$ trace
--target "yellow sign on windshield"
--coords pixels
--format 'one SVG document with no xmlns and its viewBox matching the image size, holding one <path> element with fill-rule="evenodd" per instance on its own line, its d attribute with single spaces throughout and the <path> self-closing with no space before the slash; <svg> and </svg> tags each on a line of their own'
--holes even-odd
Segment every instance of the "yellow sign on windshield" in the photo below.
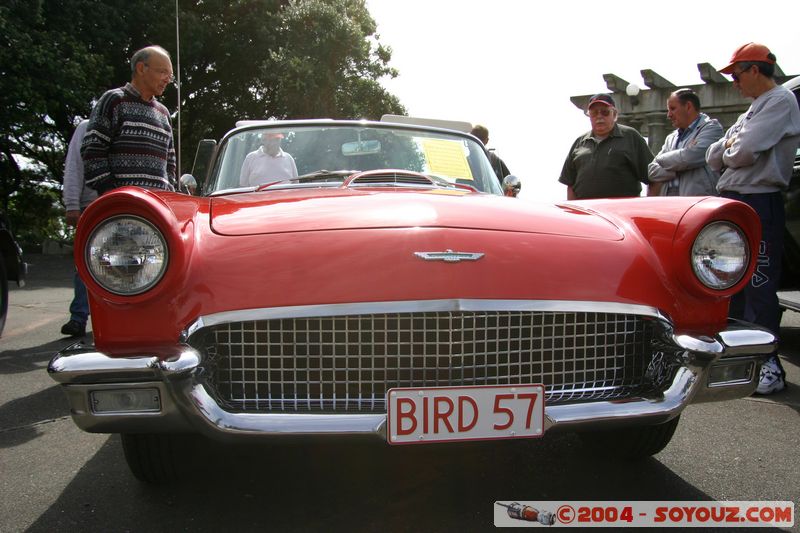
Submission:
<svg viewBox="0 0 800 533">
<path fill-rule="evenodd" d="M 439 139 L 422 139 L 423 149 L 428 165 L 431 174 L 448 177 L 469 180 L 474 180 L 465 153 L 464 147 L 462 142 L 458 141 Z"/>
</svg>

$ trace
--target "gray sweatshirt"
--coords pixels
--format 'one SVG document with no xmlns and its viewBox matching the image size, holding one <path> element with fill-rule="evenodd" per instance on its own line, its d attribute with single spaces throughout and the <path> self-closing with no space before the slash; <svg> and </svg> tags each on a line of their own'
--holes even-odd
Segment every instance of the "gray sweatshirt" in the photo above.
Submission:
<svg viewBox="0 0 800 533">
<path fill-rule="evenodd" d="M 694 196 L 717 195 L 716 186 L 720 174 L 708 168 L 705 156 L 708 147 L 723 135 L 723 128 L 718 120 L 709 118 L 705 113 L 700 113 L 694 128 L 685 133 L 685 137 L 678 143 L 679 130 L 677 130 L 668 135 L 660 152 L 650 164 L 648 168 L 648 177 L 651 182 L 660 182 L 678 179 L 679 196 Z M 664 187 L 662 195 L 666 194 L 668 187 Z"/>
<path fill-rule="evenodd" d="M 710 145 L 706 153 L 706 159 L 712 170 L 723 171 L 716 188 L 719 192 L 730 191 L 742 194 L 767 193 L 785 190 L 791 178 L 793 163 L 800 140 L 800 111 L 795 96 L 785 87 L 777 85 L 754 100 L 749 108 L 725 134 L 720 140 Z M 736 138 L 727 150 L 725 144 L 729 138 Z"/>
<path fill-rule="evenodd" d="M 64 170 L 62 194 L 65 206 L 67 211 L 74 211 L 81 210 L 87 207 L 91 201 L 97 197 L 97 192 L 85 186 L 84 179 L 84 167 L 80 151 L 81 145 L 84 137 L 87 130 L 88 120 L 83 120 L 77 127 L 70 141 L 67 153 Z"/>
</svg>

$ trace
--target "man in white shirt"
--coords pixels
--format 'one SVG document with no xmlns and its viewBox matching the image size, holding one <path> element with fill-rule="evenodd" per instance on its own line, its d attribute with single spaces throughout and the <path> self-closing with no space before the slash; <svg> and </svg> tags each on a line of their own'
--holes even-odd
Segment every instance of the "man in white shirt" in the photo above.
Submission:
<svg viewBox="0 0 800 533">
<path fill-rule="evenodd" d="M 298 176 L 296 165 L 292 156 L 281 149 L 281 141 L 285 135 L 281 133 L 272 132 L 261 134 L 262 145 L 259 149 L 248 154 L 243 163 L 240 175 L 240 186 L 256 186 Z"/>
</svg>

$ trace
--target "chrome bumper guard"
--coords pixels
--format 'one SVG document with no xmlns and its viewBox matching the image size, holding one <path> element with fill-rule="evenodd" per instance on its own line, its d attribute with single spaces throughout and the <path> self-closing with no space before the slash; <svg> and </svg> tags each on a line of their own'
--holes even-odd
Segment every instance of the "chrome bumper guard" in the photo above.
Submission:
<svg viewBox="0 0 800 533">
<path fill-rule="evenodd" d="M 329 414 L 233 413 L 222 410 L 205 389 L 200 354 L 189 346 L 179 345 L 165 358 L 150 355 L 111 357 L 79 344 L 58 353 L 49 364 L 48 371 L 53 379 L 64 386 L 74 421 L 84 431 L 103 433 L 171 432 L 199 432 L 216 439 L 250 435 L 359 434 L 385 436 L 386 414 Z M 671 333 L 667 342 L 683 354 L 683 364 L 677 370 L 671 383 L 659 397 L 645 397 L 564 405 L 546 406 L 546 431 L 594 428 L 646 423 L 653 424 L 663 423 L 677 416 L 689 403 L 732 399 L 748 396 L 757 386 L 759 363 L 776 350 L 777 340 L 772 334 L 756 326 L 731 320 L 727 328 L 713 337 Z M 121 389 L 158 389 L 161 408 L 154 412 L 96 412 L 92 404 L 92 393 Z M 743 365 L 747 370 L 744 376 L 727 382 L 710 383 L 711 369 L 727 365 Z"/>
</svg>

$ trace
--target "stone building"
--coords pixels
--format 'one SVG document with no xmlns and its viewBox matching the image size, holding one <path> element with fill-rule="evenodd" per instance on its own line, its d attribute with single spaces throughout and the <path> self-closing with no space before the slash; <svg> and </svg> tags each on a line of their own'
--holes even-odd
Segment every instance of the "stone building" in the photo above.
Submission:
<svg viewBox="0 0 800 533">
<path fill-rule="evenodd" d="M 666 102 L 670 93 L 679 88 L 686 87 L 693 89 L 700 99 L 703 112 L 720 121 L 726 130 L 734 124 L 739 115 L 749 107 L 751 100 L 742 97 L 732 83 L 708 63 L 701 63 L 697 65 L 703 84 L 677 86 L 654 71 L 648 69 L 640 70 L 646 89 L 642 89 L 613 74 L 604 74 L 603 78 L 617 105 L 620 113 L 618 122 L 635 128 L 648 139 L 649 147 L 654 154 L 659 152 L 667 135 L 674 129 L 666 115 Z M 569 97 L 575 106 L 583 111 L 592 95 L 582 95 Z M 775 81 L 780 84 L 795 76 L 786 76 L 776 64 Z"/>
</svg>

